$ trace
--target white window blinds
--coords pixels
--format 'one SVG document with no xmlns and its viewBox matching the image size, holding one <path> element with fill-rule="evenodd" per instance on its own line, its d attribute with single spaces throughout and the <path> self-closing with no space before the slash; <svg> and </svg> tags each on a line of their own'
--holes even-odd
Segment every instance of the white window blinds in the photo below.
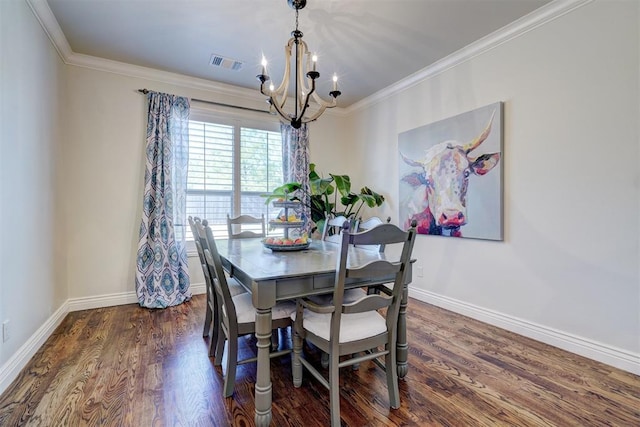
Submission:
<svg viewBox="0 0 640 427">
<path fill-rule="evenodd" d="M 227 238 L 226 218 L 228 214 L 232 216 L 246 214 L 258 217 L 264 214 L 266 218 L 270 217 L 269 208 L 261 195 L 282 184 L 282 145 L 280 133 L 254 128 L 192 120 L 189 126 L 189 164 L 187 194 L 187 215 L 197 216 L 208 221 L 216 237 Z"/>
</svg>

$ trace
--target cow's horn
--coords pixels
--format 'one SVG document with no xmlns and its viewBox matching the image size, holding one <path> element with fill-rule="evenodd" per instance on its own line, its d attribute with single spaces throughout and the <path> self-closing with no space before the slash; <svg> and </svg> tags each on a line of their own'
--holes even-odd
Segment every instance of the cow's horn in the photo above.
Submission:
<svg viewBox="0 0 640 427">
<path fill-rule="evenodd" d="M 407 157 L 401 152 L 400 151 L 400 156 L 401 156 L 404 162 L 411 166 L 418 167 L 422 167 L 423 165 L 419 162 L 414 160 Z"/>
<path fill-rule="evenodd" d="M 492 122 L 495 115 L 495 110 L 494 110 L 488 124 L 482 133 L 476 138 L 467 144 L 463 148 L 467 154 L 479 146 L 488 136 L 491 130 Z"/>
</svg>

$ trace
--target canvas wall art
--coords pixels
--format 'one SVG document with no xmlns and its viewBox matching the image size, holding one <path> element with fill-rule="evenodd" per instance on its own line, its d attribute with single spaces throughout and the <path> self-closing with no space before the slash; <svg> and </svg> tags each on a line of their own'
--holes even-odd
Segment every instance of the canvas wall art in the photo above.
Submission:
<svg viewBox="0 0 640 427">
<path fill-rule="evenodd" d="M 416 220 L 418 234 L 424 234 L 496 240 L 503 240 L 503 199 L 502 195 L 503 159 L 503 102 L 497 102 L 480 108 L 399 134 L 399 170 L 400 222 L 406 230 L 412 221 Z"/>
</svg>

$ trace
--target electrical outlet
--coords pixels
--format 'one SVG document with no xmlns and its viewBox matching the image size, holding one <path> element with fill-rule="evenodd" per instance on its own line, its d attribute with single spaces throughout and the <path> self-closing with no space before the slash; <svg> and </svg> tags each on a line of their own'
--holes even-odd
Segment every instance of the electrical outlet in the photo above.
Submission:
<svg viewBox="0 0 640 427">
<path fill-rule="evenodd" d="M 417 267 L 417 277 L 423 277 L 424 271 L 423 272 L 423 268 L 424 267 L 421 266 Z"/>
<path fill-rule="evenodd" d="M 2 336 L 3 342 L 7 342 L 10 338 L 10 320 L 8 319 L 4 321 L 2 325 Z"/>
</svg>

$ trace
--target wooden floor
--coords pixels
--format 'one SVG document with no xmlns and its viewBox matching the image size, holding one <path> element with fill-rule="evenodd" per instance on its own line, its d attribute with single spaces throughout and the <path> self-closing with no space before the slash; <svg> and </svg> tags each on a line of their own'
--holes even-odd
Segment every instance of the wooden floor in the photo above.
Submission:
<svg viewBox="0 0 640 427">
<path fill-rule="evenodd" d="M 341 409 L 343 426 L 640 426 L 640 377 L 557 349 L 415 300 L 409 300 L 408 333 L 410 348 L 408 377 L 400 385 L 402 407 L 397 410 L 389 410 L 384 372 L 371 362 L 364 362 L 356 372 L 347 367 L 341 371 Z M 208 339 L 202 338 L 205 297 L 200 294 L 184 305 L 163 310 L 150 310 L 131 305 L 83 311 L 70 313 L 15 381 L 0 398 L 0 426 L 38 425 L 47 426 L 253 426 L 255 364 L 239 366 L 235 396 L 227 399 L 221 397 L 222 373 L 207 356 Z M 318 382 L 306 375 L 301 389 L 294 389 L 291 382 L 290 357 L 272 360 L 274 426 L 325 426 L 329 424 L 328 393 Z M 241 338 L 241 351 L 251 352 L 254 338 Z M 288 345 L 290 337 L 285 334 L 281 343 Z"/>
</svg>

